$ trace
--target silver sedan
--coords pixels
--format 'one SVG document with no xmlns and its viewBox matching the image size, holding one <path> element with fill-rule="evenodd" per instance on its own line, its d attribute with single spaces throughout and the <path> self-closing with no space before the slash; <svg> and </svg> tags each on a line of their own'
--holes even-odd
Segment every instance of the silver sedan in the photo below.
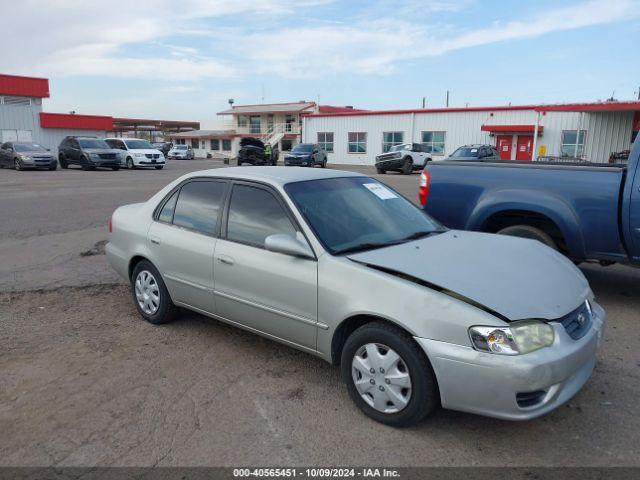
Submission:
<svg viewBox="0 0 640 480">
<path fill-rule="evenodd" d="M 532 240 L 478 233 L 447 230 L 390 188 L 367 176 L 342 171 L 272 167 L 249 167 L 192 172 L 171 183 L 146 202 L 117 208 L 111 219 L 107 257 L 114 269 L 131 283 L 133 300 L 140 314 L 153 325 L 168 322 L 181 306 L 319 356 L 340 367 L 351 398 L 366 415 L 391 426 L 406 426 L 420 421 L 438 406 L 512 420 L 535 418 L 557 407 L 578 392 L 593 371 L 605 317 L 581 272 L 560 254 Z"/>
</svg>

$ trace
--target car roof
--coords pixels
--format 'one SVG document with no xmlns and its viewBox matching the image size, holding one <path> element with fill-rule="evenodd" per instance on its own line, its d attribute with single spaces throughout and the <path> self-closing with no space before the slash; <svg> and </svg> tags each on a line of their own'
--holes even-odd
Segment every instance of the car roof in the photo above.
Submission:
<svg viewBox="0 0 640 480">
<path fill-rule="evenodd" d="M 242 180 L 247 180 L 260 181 L 271 184 L 281 186 L 294 182 L 332 178 L 349 177 L 363 177 L 364 175 L 359 173 L 341 170 L 287 167 L 279 166 L 258 166 L 254 167 L 230 167 L 193 172 L 187 177 L 217 177 L 232 178 Z"/>
</svg>

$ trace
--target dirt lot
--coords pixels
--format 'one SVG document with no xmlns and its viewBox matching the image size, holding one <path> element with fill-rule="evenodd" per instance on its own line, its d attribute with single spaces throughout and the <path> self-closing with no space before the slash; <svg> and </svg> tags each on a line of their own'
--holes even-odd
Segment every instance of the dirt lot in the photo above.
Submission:
<svg viewBox="0 0 640 480">
<path fill-rule="evenodd" d="M 190 162 L 173 162 L 163 171 L 97 171 L 19 172 L 0 170 L 0 338 L 0 465 L 112 466 L 279 465 L 468 465 L 577 466 L 640 465 L 640 332 L 640 271 L 628 268 L 589 266 L 583 268 L 598 298 L 610 316 L 599 366 L 585 388 L 568 404 L 540 419 L 523 423 L 512 423 L 442 410 L 416 428 L 400 430 L 385 427 L 363 417 L 349 399 L 336 369 L 318 359 L 189 312 L 172 324 L 156 328 L 138 318 L 127 287 L 108 269 L 102 249 L 109 215 L 117 205 L 144 200 L 162 186 L 187 171 L 221 166 L 219 162 L 199 160 Z M 379 177 L 413 200 L 418 176 L 389 175 Z"/>
</svg>

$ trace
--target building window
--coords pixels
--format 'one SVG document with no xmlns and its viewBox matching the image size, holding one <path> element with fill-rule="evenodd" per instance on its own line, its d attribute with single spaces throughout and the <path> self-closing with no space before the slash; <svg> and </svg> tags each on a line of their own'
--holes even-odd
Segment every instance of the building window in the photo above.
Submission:
<svg viewBox="0 0 640 480">
<path fill-rule="evenodd" d="M 433 154 L 438 155 L 444 155 L 445 147 L 445 131 L 422 131 L 422 143 L 427 147 L 426 151 Z"/>
<path fill-rule="evenodd" d="M 222 150 L 225 151 L 231 151 L 231 139 L 223 139 L 222 142 Z"/>
<path fill-rule="evenodd" d="M 210 149 L 216 151 L 220 149 L 220 143 L 219 139 L 211 139 L 210 142 Z"/>
<path fill-rule="evenodd" d="M 244 127 L 248 126 L 248 117 L 245 115 L 238 115 L 237 120 L 239 128 L 240 127 Z"/>
<path fill-rule="evenodd" d="M 318 143 L 321 148 L 327 152 L 334 152 L 334 136 L 333 132 L 319 132 L 317 135 Z"/>
<path fill-rule="evenodd" d="M 295 121 L 295 119 L 293 115 L 289 114 L 287 114 L 285 118 L 285 132 L 292 132 L 292 127 Z"/>
<path fill-rule="evenodd" d="M 199 140 L 195 139 L 192 139 L 191 142 L 192 148 L 197 149 L 199 149 Z"/>
<path fill-rule="evenodd" d="M 274 129 L 274 114 L 268 114 L 267 117 L 267 128 L 269 133 L 273 131 Z"/>
<path fill-rule="evenodd" d="M 580 130 L 579 139 L 576 130 L 564 130 L 562 134 L 561 157 L 572 157 L 581 158 L 584 154 L 584 145 L 586 134 L 586 130 Z"/>
<path fill-rule="evenodd" d="M 399 145 L 403 143 L 403 132 L 383 132 L 383 144 L 382 149 L 383 153 L 387 153 L 392 146 Z"/>
<path fill-rule="evenodd" d="M 183 139 L 176 139 L 176 144 L 180 145 L 184 145 L 185 144 L 185 140 Z"/>
<path fill-rule="evenodd" d="M 261 133 L 261 117 L 258 115 L 252 115 L 249 120 L 250 124 L 250 133 L 258 134 Z"/>
<path fill-rule="evenodd" d="M 348 153 L 366 153 L 366 132 L 348 132 Z"/>
</svg>

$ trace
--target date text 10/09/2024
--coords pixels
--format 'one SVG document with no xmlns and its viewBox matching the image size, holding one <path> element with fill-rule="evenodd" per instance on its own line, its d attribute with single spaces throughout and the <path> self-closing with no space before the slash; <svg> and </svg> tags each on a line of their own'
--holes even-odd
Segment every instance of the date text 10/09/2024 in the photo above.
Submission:
<svg viewBox="0 0 640 480">
<path fill-rule="evenodd" d="M 276 478 L 280 477 L 289 478 L 301 477 L 314 478 L 400 478 L 399 470 L 383 468 L 240 468 L 238 469 L 233 469 L 233 478 Z"/>
</svg>

